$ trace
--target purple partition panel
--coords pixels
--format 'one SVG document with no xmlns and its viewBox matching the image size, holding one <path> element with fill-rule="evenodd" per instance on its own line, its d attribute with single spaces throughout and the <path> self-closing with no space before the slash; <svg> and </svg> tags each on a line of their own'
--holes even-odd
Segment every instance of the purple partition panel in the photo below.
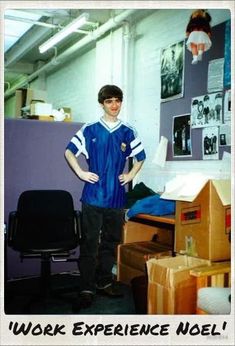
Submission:
<svg viewBox="0 0 235 346">
<path fill-rule="evenodd" d="M 25 190 L 36 189 L 63 189 L 69 191 L 73 197 L 75 209 L 80 209 L 80 197 L 83 186 L 83 182 L 78 179 L 69 167 L 64 157 L 65 147 L 72 137 L 83 124 L 78 123 L 50 122 L 33 120 L 15 119 L 5 119 L 4 140 L 4 161 L 5 177 L 4 200 L 4 214 L 5 222 L 7 225 L 9 212 L 16 210 L 19 195 Z M 40 270 L 40 263 L 38 259 L 34 259 L 26 260 L 21 264 L 18 253 L 7 247 L 7 255 L 5 259 L 7 262 L 7 278 L 20 277 L 30 275 L 38 275 Z M 69 263 L 59 262 L 52 265 L 52 272 L 58 272 L 72 270 L 77 270 L 77 264 L 74 262 Z M 84 157 L 80 163 L 85 167 L 86 163 Z"/>
</svg>

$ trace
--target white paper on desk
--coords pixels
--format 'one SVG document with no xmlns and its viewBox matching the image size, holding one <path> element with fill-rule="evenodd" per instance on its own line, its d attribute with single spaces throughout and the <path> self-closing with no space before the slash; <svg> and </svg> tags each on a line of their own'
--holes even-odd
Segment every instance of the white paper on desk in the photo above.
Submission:
<svg viewBox="0 0 235 346">
<path fill-rule="evenodd" d="M 152 163 L 159 165 L 160 167 L 164 167 L 165 166 L 167 151 L 168 139 L 166 137 L 162 136 L 161 137 L 160 142 L 158 146 L 153 160 Z"/>
<path fill-rule="evenodd" d="M 183 175 L 179 175 L 167 183 L 166 184 L 164 193 L 160 197 L 166 199 L 178 200 L 193 201 L 199 193 L 208 180 L 209 178 L 206 176 L 199 173 L 190 173 L 192 174 Z"/>
</svg>

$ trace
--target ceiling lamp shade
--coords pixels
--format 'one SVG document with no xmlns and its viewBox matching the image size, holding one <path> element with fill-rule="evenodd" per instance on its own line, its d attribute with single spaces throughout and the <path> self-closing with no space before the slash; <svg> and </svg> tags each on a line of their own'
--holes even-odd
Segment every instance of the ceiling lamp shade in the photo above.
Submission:
<svg viewBox="0 0 235 346">
<path fill-rule="evenodd" d="M 83 13 L 83 14 L 74 20 L 60 31 L 53 36 L 48 40 L 41 45 L 39 47 L 40 54 L 45 52 L 52 47 L 54 47 L 57 43 L 61 41 L 66 37 L 73 32 L 74 32 L 88 21 L 89 15 L 88 13 Z"/>
</svg>

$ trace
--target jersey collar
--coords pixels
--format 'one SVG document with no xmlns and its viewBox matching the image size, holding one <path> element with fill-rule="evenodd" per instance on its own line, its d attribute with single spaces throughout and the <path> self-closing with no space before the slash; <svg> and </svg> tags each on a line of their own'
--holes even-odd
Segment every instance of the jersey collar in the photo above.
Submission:
<svg viewBox="0 0 235 346">
<path fill-rule="evenodd" d="M 122 125 L 122 121 L 120 120 L 119 120 L 116 122 L 116 126 L 115 126 L 111 128 L 108 125 L 101 117 L 99 121 L 103 127 L 109 132 L 111 133 L 117 130 Z"/>
</svg>

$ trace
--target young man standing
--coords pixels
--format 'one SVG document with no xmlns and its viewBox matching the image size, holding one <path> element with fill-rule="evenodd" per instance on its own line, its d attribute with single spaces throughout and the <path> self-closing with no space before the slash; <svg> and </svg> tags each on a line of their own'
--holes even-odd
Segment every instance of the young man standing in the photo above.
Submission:
<svg viewBox="0 0 235 346">
<path fill-rule="evenodd" d="M 85 125 L 77 132 L 68 145 L 65 152 L 65 158 L 77 177 L 86 182 L 81 196 L 82 208 L 82 237 L 80 247 L 79 266 L 81 278 L 81 288 L 76 309 L 85 308 L 91 305 L 96 292 L 100 292 L 111 297 L 119 297 L 121 293 L 112 279 L 112 269 L 116 259 L 116 249 L 121 240 L 124 219 L 125 185 L 133 179 L 142 166 L 146 156 L 142 145 L 134 128 L 118 119 L 123 99 L 123 94 L 120 88 L 114 85 L 106 85 L 98 92 L 98 101 L 103 108 L 104 114 L 98 121 Z M 77 158 L 81 153 L 85 155 L 88 165 L 88 171 L 84 171 L 79 164 Z M 128 157 L 135 157 L 132 169 L 124 174 L 124 168 Z"/>
</svg>

